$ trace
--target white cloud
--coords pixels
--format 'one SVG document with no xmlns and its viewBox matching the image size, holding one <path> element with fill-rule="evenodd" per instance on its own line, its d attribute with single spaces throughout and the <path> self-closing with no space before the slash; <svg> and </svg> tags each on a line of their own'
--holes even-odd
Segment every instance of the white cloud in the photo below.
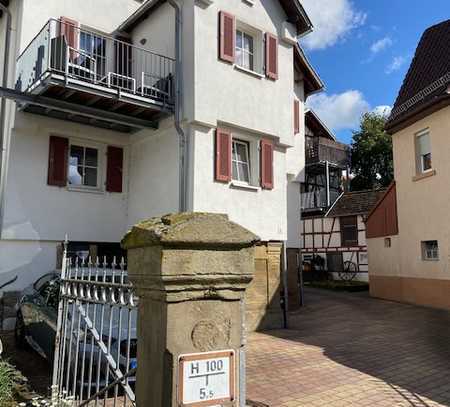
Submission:
<svg viewBox="0 0 450 407">
<path fill-rule="evenodd" d="M 389 116 L 392 110 L 392 106 L 386 105 L 378 105 L 380 106 L 376 106 L 372 111 L 374 113 L 379 114 L 377 115 Z"/>
<path fill-rule="evenodd" d="M 392 39 L 388 36 L 385 37 L 375 42 L 371 45 L 370 49 L 373 54 L 376 54 L 384 50 L 392 45 L 393 43 Z"/>
<path fill-rule="evenodd" d="M 344 39 L 349 32 L 353 29 L 363 25 L 365 23 L 367 16 L 365 13 L 355 10 L 353 3 L 349 0 L 303 0 L 302 3 L 311 19 L 314 26 L 314 31 L 306 36 L 301 41 L 303 45 L 310 50 L 319 49 L 323 49 L 333 45 L 340 40 Z"/>
<path fill-rule="evenodd" d="M 403 56 L 397 56 L 395 57 L 394 57 L 391 63 L 387 66 L 385 70 L 386 74 L 390 74 L 400 69 L 406 62 L 406 58 Z"/>
<path fill-rule="evenodd" d="M 358 127 L 360 120 L 362 114 L 370 111 L 370 105 L 365 99 L 363 94 L 359 91 L 355 90 L 349 90 L 339 94 L 334 94 L 330 95 L 323 93 L 311 96 L 308 100 L 308 106 L 315 111 L 324 122 L 329 127 L 335 131 L 346 129 L 355 129 Z"/>
</svg>

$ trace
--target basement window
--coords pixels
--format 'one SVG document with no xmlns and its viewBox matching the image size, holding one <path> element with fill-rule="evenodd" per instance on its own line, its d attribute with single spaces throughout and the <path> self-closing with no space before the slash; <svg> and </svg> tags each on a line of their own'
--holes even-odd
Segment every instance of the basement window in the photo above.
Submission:
<svg viewBox="0 0 450 407">
<path fill-rule="evenodd" d="M 439 260 L 439 254 L 438 241 L 436 240 L 430 240 L 428 241 L 423 241 L 421 242 L 422 252 L 422 259 L 426 261 L 434 261 Z"/>
</svg>

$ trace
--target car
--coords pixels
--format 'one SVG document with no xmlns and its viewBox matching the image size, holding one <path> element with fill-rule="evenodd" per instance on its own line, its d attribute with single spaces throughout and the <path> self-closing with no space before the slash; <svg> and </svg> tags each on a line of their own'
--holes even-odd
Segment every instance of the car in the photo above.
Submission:
<svg viewBox="0 0 450 407">
<path fill-rule="evenodd" d="M 105 349 L 109 349 L 109 354 L 114 361 L 118 362 L 121 371 L 125 372 L 136 367 L 137 336 L 136 331 L 137 312 L 136 308 L 129 310 L 121 311 L 119 306 L 85 304 L 81 312 L 79 307 L 72 303 L 67 306 L 67 314 L 65 340 L 60 344 L 64 349 L 64 362 L 70 366 L 69 370 L 79 372 L 82 366 L 88 368 L 91 364 L 94 372 L 101 372 L 100 386 L 105 385 L 105 373 L 107 369 L 107 362 L 105 356 Z M 20 296 L 16 309 L 15 339 L 18 346 L 23 347 L 29 346 L 50 362 L 54 361 L 59 298 L 61 279 L 59 272 L 53 271 L 42 276 L 35 283 L 24 289 Z M 88 329 L 85 316 L 89 319 L 95 329 Z M 106 283 L 111 282 L 111 273 L 105 273 Z M 103 345 L 99 345 L 94 335 L 102 339 Z M 130 375 L 127 382 L 134 383 L 135 377 Z M 80 378 L 83 374 L 78 373 L 77 382 L 81 382 Z M 83 386 L 88 385 L 83 377 Z"/>
</svg>

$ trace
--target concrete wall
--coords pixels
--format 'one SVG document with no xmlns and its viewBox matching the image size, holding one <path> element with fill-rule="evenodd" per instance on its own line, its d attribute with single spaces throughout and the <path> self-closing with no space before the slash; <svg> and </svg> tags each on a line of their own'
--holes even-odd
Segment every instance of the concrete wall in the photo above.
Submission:
<svg viewBox="0 0 450 407">
<path fill-rule="evenodd" d="M 391 237 L 392 248 L 384 248 L 384 238 L 368 239 L 371 289 L 372 295 L 403 301 L 435 306 L 449 308 L 448 291 L 443 292 L 441 287 L 446 287 L 450 279 L 449 268 L 449 256 L 448 203 L 450 199 L 450 191 L 448 187 L 448 175 L 450 171 L 450 144 L 447 139 L 450 129 L 450 107 L 446 107 L 417 122 L 393 135 L 394 162 L 397 191 L 397 199 L 399 235 Z M 430 134 L 433 171 L 428 178 L 416 179 L 415 150 L 415 135 L 428 127 Z M 439 245 L 439 261 L 427 261 L 422 259 L 421 241 L 437 240 Z"/>
</svg>

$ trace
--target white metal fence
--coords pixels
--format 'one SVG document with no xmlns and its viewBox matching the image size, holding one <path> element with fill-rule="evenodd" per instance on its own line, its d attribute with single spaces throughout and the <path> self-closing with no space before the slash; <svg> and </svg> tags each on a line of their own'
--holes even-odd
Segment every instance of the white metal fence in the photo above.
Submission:
<svg viewBox="0 0 450 407">
<path fill-rule="evenodd" d="M 117 262 L 115 258 L 108 264 L 106 258 L 98 259 L 70 257 L 65 248 L 64 253 L 61 277 L 58 289 L 60 289 L 53 380 L 53 390 L 59 397 L 72 398 L 76 406 L 120 406 L 135 405 L 135 395 L 134 390 L 137 362 L 136 356 L 137 346 L 136 326 L 137 312 L 137 298 L 128 279 L 124 258 Z"/>
</svg>

